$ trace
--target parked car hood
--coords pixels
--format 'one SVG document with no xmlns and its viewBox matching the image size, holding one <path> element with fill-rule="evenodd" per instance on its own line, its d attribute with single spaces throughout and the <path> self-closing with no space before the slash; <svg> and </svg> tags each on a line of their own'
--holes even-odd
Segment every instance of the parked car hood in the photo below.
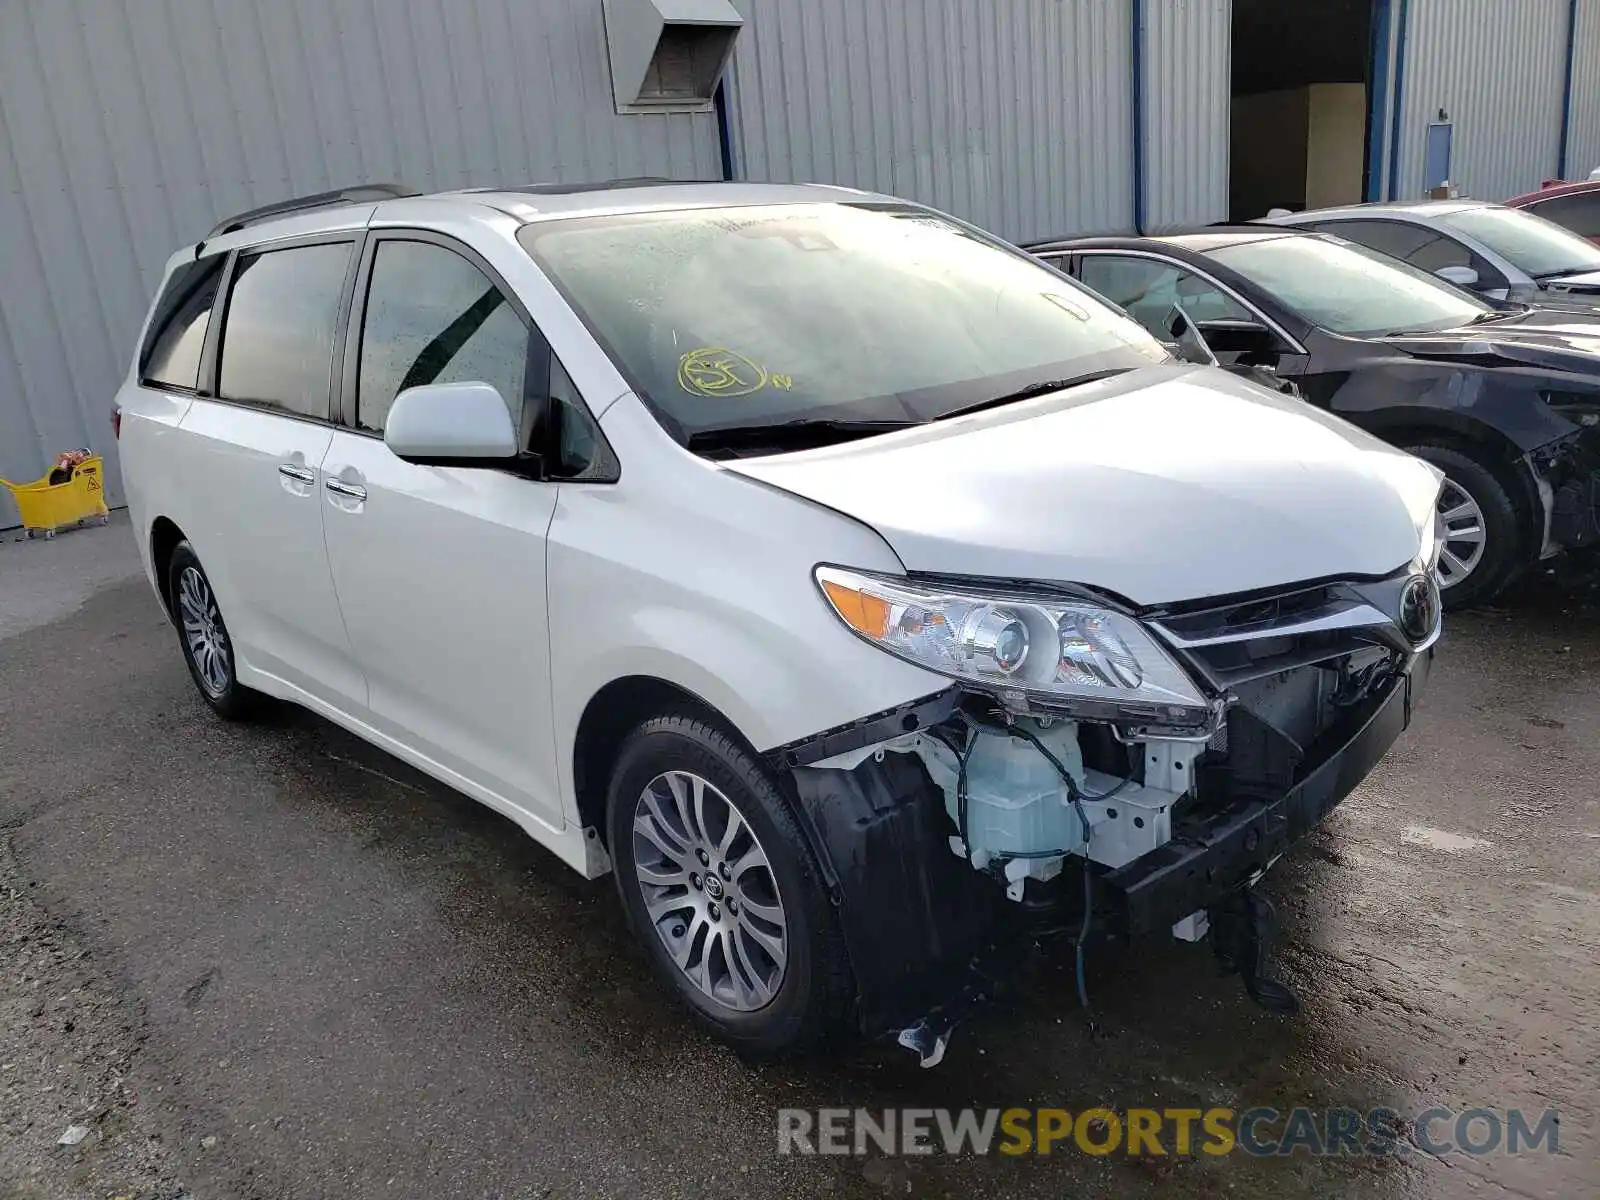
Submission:
<svg viewBox="0 0 1600 1200">
<path fill-rule="evenodd" d="M 1437 332 L 1397 335 L 1383 340 L 1390 346 L 1416 357 L 1443 359 L 1469 359 L 1481 365 L 1492 365 L 1492 360 L 1499 360 L 1508 366 L 1521 366 L 1600 376 L 1600 314 L 1537 307 L 1527 312 L 1481 324 Z"/>
<path fill-rule="evenodd" d="M 1600 271 L 1582 271 L 1560 276 L 1540 279 L 1539 283 L 1545 290 L 1558 294 L 1569 292 L 1584 294 L 1593 294 L 1600 293 Z"/>
<path fill-rule="evenodd" d="M 1415 558 L 1431 522 L 1439 479 L 1433 468 L 1316 409 L 1211 367 L 1158 365 L 1017 404 L 818 450 L 731 461 L 726 468 L 838 510 L 878 529 L 910 572 L 1084 584 L 1116 594 L 1140 606 L 1245 592 L 1321 578 L 1388 575 Z"/>
</svg>

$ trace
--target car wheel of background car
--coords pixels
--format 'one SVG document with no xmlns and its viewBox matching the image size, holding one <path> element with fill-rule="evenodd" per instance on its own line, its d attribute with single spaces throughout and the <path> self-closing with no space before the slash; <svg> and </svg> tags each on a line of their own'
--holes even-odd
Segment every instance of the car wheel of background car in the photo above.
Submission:
<svg viewBox="0 0 1600 1200">
<path fill-rule="evenodd" d="M 610 850 L 621 897 L 629 921 L 657 972 L 705 1025 L 742 1053 L 756 1058 L 789 1055 L 813 1049 L 847 1030 L 853 992 L 842 934 L 809 844 L 779 787 L 749 752 L 711 724 L 683 716 L 665 716 L 646 722 L 627 739 L 619 753 L 607 797 Z"/>
<path fill-rule="evenodd" d="M 238 683 L 232 643 L 209 580 L 189 542 L 183 541 L 174 549 L 168 571 L 168 596 L 183 655 L 202 698 L 221 716 L 230 719 L 244 718 L 259 709 L 262 695 Z"/>
<path fill-rule="evenodd" d="M 1446 609 L 1458 609 L 1491 601 L 1522 572 L 1525 555 L 1518 514 L 1509 490 L 1487 466 L 1452 446 L 1424 442 L 1404 448 L 1446 473 L 1438 509 L 1447 529 L 1438 572 L 1442 600 Z"/>
</svg>

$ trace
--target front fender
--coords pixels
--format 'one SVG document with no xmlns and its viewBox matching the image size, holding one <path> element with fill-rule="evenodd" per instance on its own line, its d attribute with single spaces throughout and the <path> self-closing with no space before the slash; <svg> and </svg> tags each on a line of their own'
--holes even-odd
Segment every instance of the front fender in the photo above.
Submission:
<svg viewBox="0 0 1600 1200">
<path fill-rule="evenodd" d="M 1443 369 L 1437 364 L 1401 363 L 1352 374 L 1331 398 L 1332 411 L 1386 440 L 1396 430 L 1437 429 L 1461 437 L 1502 442 L 1515 449 L 1514 457 L 1532 452 L 1574 432 L 1578 427 L 1542 399 L 1541 388 L 1549 379 L 1540 373 L 1467 367 Z"/>
</svg>

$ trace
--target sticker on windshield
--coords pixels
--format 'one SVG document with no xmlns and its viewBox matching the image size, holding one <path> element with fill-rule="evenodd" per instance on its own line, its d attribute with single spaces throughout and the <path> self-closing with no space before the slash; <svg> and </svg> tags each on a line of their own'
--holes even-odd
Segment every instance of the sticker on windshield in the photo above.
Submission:
<svg viewBox="0 0 1600 1200">
<path fill-rule="evenodd" d="M 678 383 L 685 392 L 709 397 L 730 398 L 750 395 L 769 386 L 781 390 L 791 390 L 794 384 L 791 376 L 771 373 L 741 354 L 723 348 L 710 347 L 692 350 L 681 356 L 678 369 Z"/>
</svg>

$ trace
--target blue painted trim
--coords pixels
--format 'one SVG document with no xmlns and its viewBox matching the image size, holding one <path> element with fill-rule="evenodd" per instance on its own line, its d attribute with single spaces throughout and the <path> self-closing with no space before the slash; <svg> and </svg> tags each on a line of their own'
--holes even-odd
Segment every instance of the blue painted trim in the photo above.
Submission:
<svg viewBox="0 0 1600 1200">
<path fill-rule="evenodd" d="M 1393 107 L 1390 130 L 1389 161 L 1389 171 L 1387 183 L 1387 195 L 1390 200 L 1399 199 L 1399 184 L 1400 146 L 1403 127 L 1404 97 L 1403 88 L 1404 82 L 1410 0 L 1398 0 L 1398 24 L 1394 68 Z"/>
<path fill-rule="evenodd" d="M 1146 232 L 1148 212 L 1146 188 L 1145 59 L 1146 55 L 1145 32 L 1146 0 L 1132 0 L 1132 38 L 1131 36 L 1133 209 L 1134 232 L 1142 237 Z"/>
<path fill-rule="evenodd" d="M 1364 199 L 1370 203 L 1383 199 L 1384 145 L 1387 128 L 1387 108 L 1390 83 L 1390 42 L 1392 30 L 1391 0 L 1372 0 L 1370 29 L 1371 33 L 1370 45 L 1367 185 Z"/>
<path fill-rule="evenodd" d="M 1579 0 L 1569 0 L 1569 6 L 1564 85 L 1561 120 L 1557 178 L 1567 179 L 1569 164 L 1569 145 L 1572 110 L 1577 31 L 1579 16 L 1578 6 Z"/>
<path fill-rule="evenodd" d="M 719 147 L 722 178 L 725 182 L 736 179 L 736 170 L 733 146 L 731 124 L 727 95 L 729 87 L 729 75 L 726 71 L 715 87 L 713 97 L 719 140 Z"/>
</svg>

